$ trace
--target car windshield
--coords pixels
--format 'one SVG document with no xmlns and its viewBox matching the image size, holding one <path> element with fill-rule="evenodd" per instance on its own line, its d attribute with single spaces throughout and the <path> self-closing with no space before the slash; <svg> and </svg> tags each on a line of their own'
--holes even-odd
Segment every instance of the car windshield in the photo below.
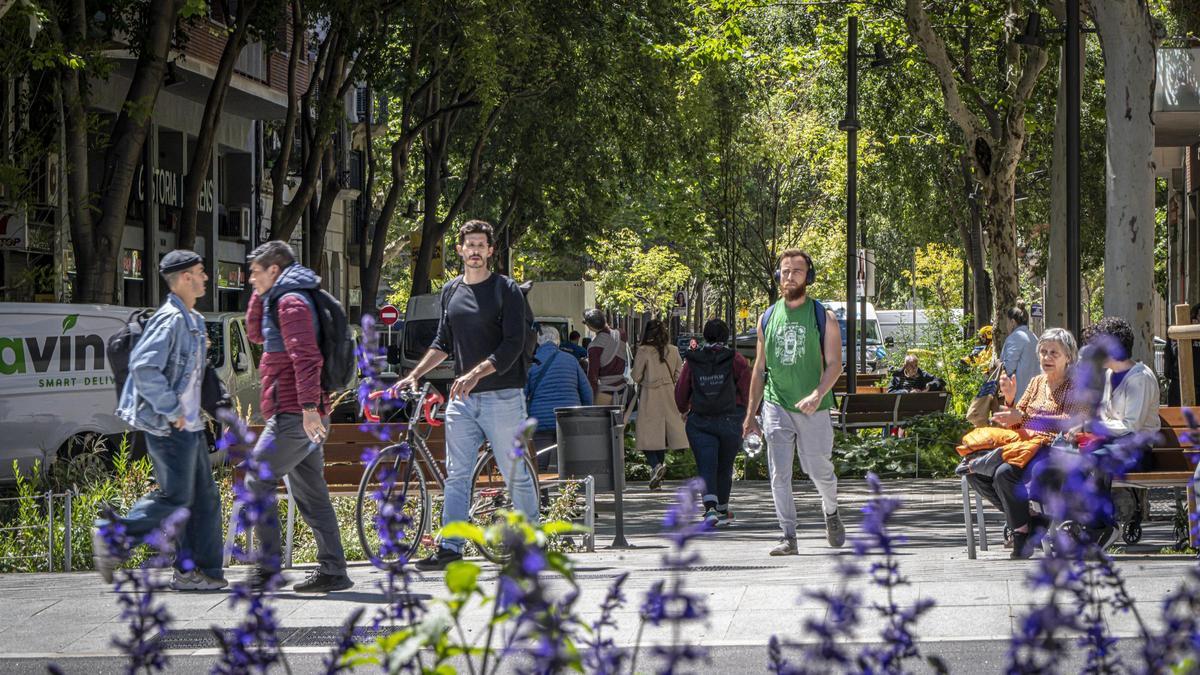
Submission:
<svg viewBox="0 0 1200 675">
<path fill-rule="evenodd" d="M 206 321 L 206 329 L 208 340 L 207 359 L 210 365 L 215 368 L 219 368 L 223 366 L 224 345 L 224 332 L 220 321 Z"/>
</svg>

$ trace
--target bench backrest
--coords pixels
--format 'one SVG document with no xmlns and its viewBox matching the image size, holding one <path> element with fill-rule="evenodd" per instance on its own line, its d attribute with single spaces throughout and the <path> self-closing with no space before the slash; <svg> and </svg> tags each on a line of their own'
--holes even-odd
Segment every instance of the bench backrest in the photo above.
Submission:
<svg viewBox="0 0 1200 675">
<path fill-rule="evenodd" d="M 912 392 L 899 394 L 898 416 L 902 419 L 928 414 L 945 412 L 949 399 L 948 392 L 940 391 L 938 392 Z"/>
<path fill-rule="evenodd" d="M 896 406 L 898 394 L 892 393 L 856 393 L 852 394 L 842 394 L 842 400 L 841 411 L 845 414 L 853 415 L 859 413 L 892 413 L 896 410 Z"/>
</svg>

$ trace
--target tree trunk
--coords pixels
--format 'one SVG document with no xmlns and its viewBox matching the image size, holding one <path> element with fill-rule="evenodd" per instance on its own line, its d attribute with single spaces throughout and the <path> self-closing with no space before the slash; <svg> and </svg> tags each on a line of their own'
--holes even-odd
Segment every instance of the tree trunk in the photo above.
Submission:
<svg viewBox="0 0 1200 675">
<path fill-rule="evenodd" d="M 311 221 L 309 228 L 309 234 L 311 238 L 310 251 L 312 255 L 312 267 L 321 276 L 326 276 L 328 272 L 324 265 L 325 240 L 333 208 L 341 191 L 334 148 L 331 146 L 325 150 L 324 156 L 323 169 L 324 178 L 315 217 Z M 327 288 L 332 286 L 327 284 Z"/>
<path fill-rule="evenodd" d="M 964 148 L 959 158 L 963 189 L 963 198 L 967 208 L 968 220 L 959 226 L 972 281 L 971 285 L 973 318 L 972 322 L 975 330 L 992 321 L 992 290 L 986 266 L 982 216 L 979 196 L 975 194 L 976 183 L 972 175 L 968 149 Z"/>
<path fill-rule="evenodd" d="M 992 280 L 995 304 L 992 320 L 995 344 L 1002 344 L 1008 333 L 1005 315 L 1008 309 L 1016 305 L 1020 298 L 1020 279 L 1014 201 L 1015 184 L 1012 180 L 1001 177 L 989 179 L 985 184 L 984 192 L 987 203 L 984 211 L 985 225 L 988 232 L 988 251 L 993 273 Z"/>
<path fill-rule="evenodd" d="M 1156 71 L 1155 42 L 1153 20 L 1145 0 L 1104 0 L 1092 3 L 1092 15 L 1099 31 L 1105 62 L 1106 102 L 1106 225 L 1104 279 L 1104 314 L 1124 317 L 1132 326 L 1136 337 L 1133 357 L 1152 364 L 1152 313 L 1154 286 L 1155 207 L 1152 106 Z"/>
<path fill-rule="evenodd" d="M 61 65 L 59 69 L 64 111 L 66 173 L 69 224 L 76 269 L 76 281 L 72 299 L 78 301 L 82 297 L 81 284 L 94 276 L 93 268 L 97 261 L 92 255 L 80 255 L 80 253 L 94 250 L 93 238 L 94 232 L 92 215 L 88 155 L 89 146 L 87 85 L 83 80 L 83 70 Z M 85 53 L 84 43 L 87 33 L 85 0 L 75 0 L 66 11 L 68 15 L 62 26 L 62 41 L 65 47 L 75 53 Z"/>
<path fill-rule="evenodd" d="M 94 266 L 77 270 L 77 302 L 114 303 L 117 299 L 117 270 L 130 193 L 148 130 L 148 126 L 162 82 L 166 64 L 166 58 L 183 0 L 171 0 L 149 3 L 146 16 L 145 35 L 125 102 L 116 120 L 105 157 L 104 179 L 101 185 L 100 220 L 95 226 L 94 239 L 90 248 L 83 242 L 74 242 L 76 261 L 90 256 L 95 258 Z"/>
<path fill-rule="evenodd" d="M 288 188 L 289 167 L 293 150 L 299 111 L 299 102 L 297 82 L 297 73 L 301 51 L 308 50 L 304 36 L 304 22 L 300 0 L 291 0 L 292 38 L 287 71 L 288 105 L 283 125 L 280 131 L 280 153 L 271 170 L 272 198 L 270 229 L 273 239 L 277 229 L 276 224 L 282 222 L 285 205 L 284 196 Z"/>
<path fill-rule="evenodd" d="M 258 0 L 243 0 L 238 10 L 237 22 L 232 33 L 227 37 L 208 96 L 198 132 L 196 145 L 185 180 L 177 249 L 194 249 L 197 230 L 197 217 L 199 198 L 210 168 L 213 145 L 215 141 L 225 98 L 233 73 L 235 64 L 247 41 L 250 25 L 250 18 L 255 11 Z"/>
</svg>

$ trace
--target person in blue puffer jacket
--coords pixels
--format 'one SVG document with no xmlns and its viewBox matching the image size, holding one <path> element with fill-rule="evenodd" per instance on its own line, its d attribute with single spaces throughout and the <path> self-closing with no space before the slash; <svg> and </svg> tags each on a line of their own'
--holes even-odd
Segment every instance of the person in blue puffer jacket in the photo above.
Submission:
<svg viewBox="0 0 1200 675">
<path fill-rule="evenodd" d="M 560 336 L 556 328 L 549 326 L 542 326 L 539 332 L 535 361 L 527 376 L 526 393 L 528 414 L 538 420 L 533 440 L 535 452 L 556 444 L 556 408 L 593 404 L 593 395 L 585 373 L 575 358 L 560 349 Z M 551 458 L 548 454 L 538 458 L 538 467 L 541 472 L 547 469 Z"/>
</svg>

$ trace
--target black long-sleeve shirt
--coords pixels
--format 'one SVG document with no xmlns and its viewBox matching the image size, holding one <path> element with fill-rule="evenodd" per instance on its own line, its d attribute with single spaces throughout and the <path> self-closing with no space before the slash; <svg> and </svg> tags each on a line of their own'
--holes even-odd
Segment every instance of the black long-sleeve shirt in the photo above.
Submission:
<svg viewBox="0 0 1200 675">
<path fill-rule="evenodd" d="M 480 392 L 525 387 L 525 374 L 521 357 L 525 343 L 525 302 L 521 290 L 513 280 L 503 275 L 493 274 L 478 284 L 468 284 L 460 276 L 443 287 L 440 305 L 444 310 L 432 348 L 454 355 L 456 375 L 460 375 L 486 360 L 491 361 L 497 371 L 481 379 L 473 391 Z"/>
</svg>

